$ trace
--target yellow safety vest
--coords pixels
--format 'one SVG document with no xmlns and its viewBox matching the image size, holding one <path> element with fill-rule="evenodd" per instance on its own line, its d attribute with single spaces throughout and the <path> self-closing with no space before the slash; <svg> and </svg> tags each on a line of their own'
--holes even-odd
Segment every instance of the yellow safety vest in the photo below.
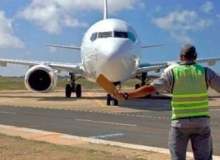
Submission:
<svg viewBox="0 0 220 160">
<path fill-rule="evenodd" d="M 208 97 L 206 80 L 205 75 L 205 68 L 197 64 L 187 65 L 182 64 L 172 69 L 173 70 L 174 82 L 172 93 L 173 93 L 172 102 L 171 101 L 172 107 L 172 119 L 179 119 L 183 118 L 196 117 L 205 116 L 209 117 Z"/>
</svg>

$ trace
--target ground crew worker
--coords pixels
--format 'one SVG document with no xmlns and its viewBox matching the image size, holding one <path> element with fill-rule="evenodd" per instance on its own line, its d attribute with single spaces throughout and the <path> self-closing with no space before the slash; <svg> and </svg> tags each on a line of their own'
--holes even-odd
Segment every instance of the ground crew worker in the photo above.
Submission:
<svg viewBox="0 0 220 160">
<path fill-rule="evenodd" d="M 154 81 L 149 85 L 144 86 L 134 91 L 128 93 L 126 92 L 117 92 L 113 95 L 120 100 L 141 97 L 145 96 L 154 92 L 161 92 L 168 89 L 172 94 L 172 99 L 171 103 L 172 109 L 172 116 L 171 127 L 169 135 L 169 140 L 168 145 L 170 149 L 171 159 L 174 160 L 185 160 L 186 158 L 187 145 L 189 140 L 191 140 L 192 148 L 194 155 L 195 160 L 212 160 L 212 151 L 213 153 L 210 125 L 210 118 L 208 103 L 208 95 L 207 90 L 209 86 L 218 92 L 220 92 L 220 77 L 213 71 L 207 67 L 203 67 L 195 63 L 197 57 L 196 48 L 190 44 L 182 46 L 180 55 L 181 63 L 163 74 L 162 74 L 160 78 Z"/>
</svg>

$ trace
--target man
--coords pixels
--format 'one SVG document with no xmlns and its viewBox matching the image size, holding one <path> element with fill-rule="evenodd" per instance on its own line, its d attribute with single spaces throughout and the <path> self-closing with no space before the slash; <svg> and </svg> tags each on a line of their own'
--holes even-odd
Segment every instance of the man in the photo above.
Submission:
<svg viewBox="0 0 220 160">
<path fill-rule="evenodd" d="M 208 100 L 208 95 L 207 91 L 209 86 L 218 92 L 220 92 L 220 78 L 217 74 L 207 67 L 203 67 L 195 63 L 197 57 L 196 48 L 190 44 L 182 46 L 180 56 L 181 63 L 173 68 L 164 73 L 160 78 L 154 81 L 149 85 L 144 86 L 134 91 L 128 93 L 118 92 L 113 95 L 120 100 L 134 98 L 145 96 L 154 92 L 161 92 L 168 89 L 172 94 L 172 100 L 171 104 L 172 108 L 172 118 L 168 144 L 170 149 L 171 157 L 172 160 L 185 160 L 188 141 L 191 140 L 192 148 L 194 155 L 195 160 L 212 160 L 212 140 L 211 136 L 209 115 Z"/>
</svg>

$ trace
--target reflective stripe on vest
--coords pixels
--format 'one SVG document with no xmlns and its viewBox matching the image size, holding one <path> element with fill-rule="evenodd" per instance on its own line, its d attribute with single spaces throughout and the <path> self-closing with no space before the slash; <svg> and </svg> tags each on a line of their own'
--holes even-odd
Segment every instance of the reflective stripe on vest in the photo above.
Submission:
<svg viewBox="0 0 220 160">
<path fill-rule="evenodd" d="M 205 68 L 197 64 L 192 64 L 194 65 L 180 65 L 174 68 L 173 69 L 174 78 L 173 95 L 171 104 L 172 106 L 172 119 L 176 119 L 193 117 L 204 116 L 209 116 L 208 100 L 208 96 L 206 83 L 205 76 Z"/>
</svg>

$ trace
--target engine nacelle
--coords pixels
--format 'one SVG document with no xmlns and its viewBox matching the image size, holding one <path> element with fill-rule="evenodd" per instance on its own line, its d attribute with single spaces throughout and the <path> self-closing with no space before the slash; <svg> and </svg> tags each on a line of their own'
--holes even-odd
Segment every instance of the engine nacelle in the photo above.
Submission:
<svg viewBox="0 0 220 160">
<path fill-rule="evenodd" d="M 33 91 L 43 93 L 52 92 L 55 88 L 57 84 L 57 75 L 54 70 L 50 67 L 45 65 L 38 65 L 29 69 L 25 76 L 25 82 L 24 82 L 27 89 Z"/>
</svg>

